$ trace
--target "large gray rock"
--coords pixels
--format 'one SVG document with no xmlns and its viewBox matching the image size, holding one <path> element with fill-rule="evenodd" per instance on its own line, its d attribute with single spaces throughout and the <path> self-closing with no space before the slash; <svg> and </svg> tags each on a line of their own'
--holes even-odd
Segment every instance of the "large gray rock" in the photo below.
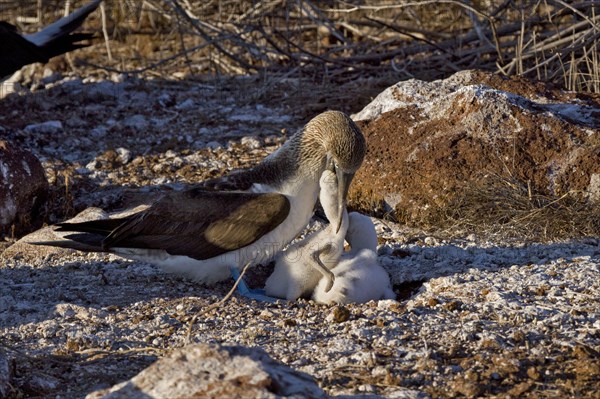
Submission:
<svg viewBox="0 0 600 399">
<path fill-rule="evenodd" d="M 466 189 L 481 184 L 493 177 L 510 180 L 534 194 L 558 198 L 568 192 L 593 201 L 600 197 L 600 96 L 587 93 L 564 92 L 542 83 L 518 78 L 508 78 L 485 72 L 463 71 L 443 80 L 429 82 L 414 80 L 400 82 L 384 91 L 358 114 L 353 115 L 366 136 L 368 149 L 363 165 L 356 175 L 350 193 L 350 205 L 371 214 L 376 207 L 380 214 L 390 212 L 400 221 L 415 225 L 453 211 L 447 207 L 461 202 Z"/>
<path fill-rule="evenodd" d="M 174 351 L 168 356 L 157 361 L 134 377 L 109 389 L 88 394 L 87 399 L 103 398 L 107 399 L 142 398 L 262 398 L 325 398 L 326 394 L 317 385 L 311 376 L 295 371 L 288 367 L 273 360 L 261 349 L 236 346 L 221 346 L 214 344 L 194 344 Z"/>
<path fill-rule="evenodd" d="M 43 169 L 38 159 L 30 152 L 20 148 L 15 144 L 5 141 L 0 141 L 0 234 L 14 233 L 18 235 L 40 226 L 42 222 L 39 216 L 40 209 L 47 199 L 48 191 L 48 183 Z"/>
</svg>

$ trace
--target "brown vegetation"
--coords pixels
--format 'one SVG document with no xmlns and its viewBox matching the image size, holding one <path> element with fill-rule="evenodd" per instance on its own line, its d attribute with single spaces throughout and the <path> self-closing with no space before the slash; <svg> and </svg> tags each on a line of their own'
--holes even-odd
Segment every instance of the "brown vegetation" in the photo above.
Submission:
<svg viewBox="0 0 600 399">
<path fill-rule="evenodd" d="M 571 90 L 600 92 L 600 70 L 598 56 L 600 33 L 599 9 L 595 2 L 554 0 L 517 2 L 493 0 L 462 3 L 456 0 L 434 1 L 425 0 L 400 3 L 380 0 L 357 3 L 338 1 L 323 2 L 275 0 L 269 2 L 239 1 L 143 0 L 106 0 L 102 12 L 90 18 L 86 26 L 90 30 L 97 30 L 107 41 L 87 50 L 86 66 L 95 66 L 106 72 L 143 73 L 149 75 L 178 73 L 177 77 L 189 74 L 229 75 L 254 73 L 309 77 L 324 82 L 345 82 L 359 78 L 387 79 L 390 83 L 413 77 L 429 80 L 446 77 L 459 70 L 474 68 L 550 81 Z M 65 13 L 63 2 L 31 1 L 5 2 L 3 16 L 29 32 Z M 72 7 L 84 3 L 77 0 Z"/>
</svg>

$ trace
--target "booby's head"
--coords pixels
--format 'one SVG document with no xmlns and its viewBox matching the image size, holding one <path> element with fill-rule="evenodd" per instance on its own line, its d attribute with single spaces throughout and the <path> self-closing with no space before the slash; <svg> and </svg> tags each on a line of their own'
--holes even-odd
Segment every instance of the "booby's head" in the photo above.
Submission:
<svg viewBox="0 0 600 399">
<path fill-rule="evenodd" d="M 337 111 L 328 111 L 314 117 L 305 127 L 305 139 L 319 143 L 321 148 L 325 153 L 325 158 L 321 159 L 322 165 L 321 167 L 335 172 L 337 180 L 338 202 L 337 210 L 338 216 L 337 220 L 336 233 L 338 232 L 341 225 L 343 211 L 346 209 L 346 201 L 349 188 L 354 175 L 362 163 L 366 152 L 366 144 L 363 134 L 355 123 L 344 113 Z M 308 146 L 305 148 L 314 148 L 314 146 Z"/>
<path fill-rule="evenodd" d="M 376 251 L 378 242 L 377 240 L 377 236 L 374 224 L 368 216 L 355 212 L 351 212 L 348 217 L 349 219 L 349 226 L 346 235 L 346 240 L 350 246 L 352 252 L 357 253 L 361 250 L 366 249 Z"/>
</svg>

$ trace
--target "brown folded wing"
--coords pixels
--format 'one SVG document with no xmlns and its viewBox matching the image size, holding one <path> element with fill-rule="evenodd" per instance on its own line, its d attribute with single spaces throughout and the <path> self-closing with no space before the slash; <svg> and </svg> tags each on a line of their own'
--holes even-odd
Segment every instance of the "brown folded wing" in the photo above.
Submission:
<svg viewBox="0 0 600 399">
<path fill-rule="evenodd" d="M 208 259 L 250 245 L 282 223 L 288 215 L 290 210 L 289 200 L 282 194 L 270 193 L 218 192 L 196 188 L 191 190 L 170 193 L 145 210 L 128 218 L 108 235 L 103 242 L 103 249 L 108 250 L 115 247 L 161 249 L 173 255 L 184 255 L 201 260 Z"/>
</svg>

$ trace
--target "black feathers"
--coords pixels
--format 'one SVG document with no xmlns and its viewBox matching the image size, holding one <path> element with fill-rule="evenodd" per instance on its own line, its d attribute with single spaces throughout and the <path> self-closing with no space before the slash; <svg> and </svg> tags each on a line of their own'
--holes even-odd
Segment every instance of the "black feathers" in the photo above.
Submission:
<svg viewBox="0 0 600 399">
<path fill-rule="evenodd" d="M 8 76 L 26 65 L 37 62 L 45 63 L 52 57 L 86 46 L 80 41 L 91 39 L 93 35 L 81 33 L 72 34 L 83 22 L 87 16 L 97 8 L 102 0 L 94 0 L 71 14 L 57 21 L 34 34 L 28 35 L 20 34 L 14 26 L 6 22 L 0 21 L 0 79 Z"/>
</svg>

